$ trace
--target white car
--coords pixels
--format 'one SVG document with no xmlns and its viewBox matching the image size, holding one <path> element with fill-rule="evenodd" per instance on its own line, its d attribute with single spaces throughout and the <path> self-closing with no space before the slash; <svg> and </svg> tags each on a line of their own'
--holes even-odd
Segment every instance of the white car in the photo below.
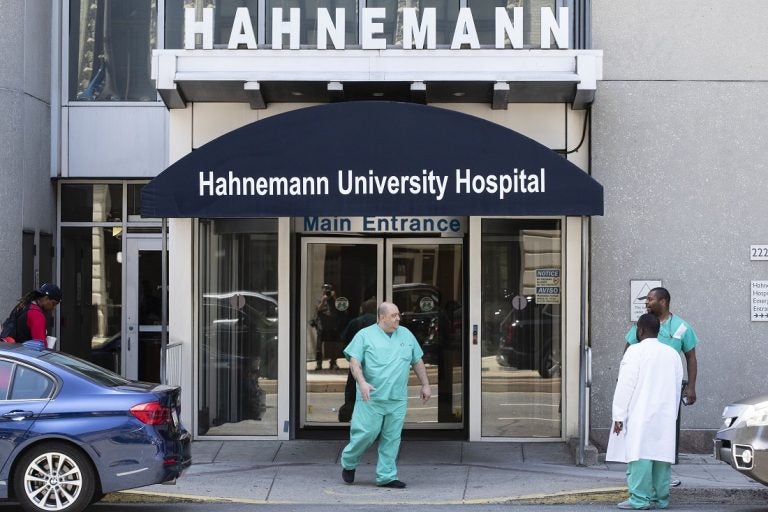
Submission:
<svg viewBox="0 0 768 512">
<path fill-rule="evenodd" d="M 726 462 L 739 472 L 763 484 L 768 486 L 768 393 L 735 402 L 726 406 L 723 412 L 724 425 L 717 433 L 714 440 L 714 454 L 716 459 Z"/>
</svg>

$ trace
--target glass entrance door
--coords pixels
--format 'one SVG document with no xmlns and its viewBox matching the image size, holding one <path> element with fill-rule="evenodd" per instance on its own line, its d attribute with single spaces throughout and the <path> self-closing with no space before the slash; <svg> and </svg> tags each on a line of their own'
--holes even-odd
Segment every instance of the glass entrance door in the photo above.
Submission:
<svg viewBox="0 0 768 512">
<path fill-rule="evenodd" d="M 462 429 L 464 414 L 463 391 L 463 290 L 462 245 L 460 240 L 438 239 L 346 238 L 305 238 L 302 243 L 301 368 L 300 426 L 332 426 L 347 422 L 354 402 L 355 384 L 348 374 L 348 365 L 342 351 L 359 329 L 376 322 L 376 308 L 383 299 L 395 303 L 401 311 L 401 324 L 413 332 L 425 353 L 424 358 L 433 391 L 433 399 L 427 404 L 420 403 L 418 378 L 413 373 L 409 385 L 409 405 L 405 428 Z"/>
<path fill-rule="evenodd" d="M 387 245 L 388 278 L 386 297 L 397 305 L 401 313 L 401 324 L 411 330 L 419 342 L 424 352 L 424 360 L 434 398 L 424 405 L 419 398 L 419 384 L 415 374 L 411 375 L 406 426 L 412 428 L 437 428 L 454 429 L 461 428 L 463 423 L 463 315 L 462 311 L 463 293 L 462 245 L 460 241 L 427 239 L 392 240 Z"/>
<path fill-rule="evenodd" d="M 376 307 L 383 299 L 383 239 L 314 238 L 304 240 L 302 247 L 302 301 L 301 320 L 302 350 L 300 371 L 303 375 L 301 383 L 302 390 L 301 425 L 337 425 L 346 418 L 338 412 L 344 405 L 344 411 L 350 408 L 354 399 L 354 381 L 348 382 L 348 365 L 342 352 L 357 330 L 376 322 Z"/>
<path fill-rule="evenodd" d="M 127 242 L 127 263 L 125 329 L 126 342 L 122 344 L 123 375 L 128 378 L 151 382 L 160 382 L 160 366 L 162 303 L 161 287 L 162 283 L 162 241 L 160 237 L 128 237 Z"/>
</svg>

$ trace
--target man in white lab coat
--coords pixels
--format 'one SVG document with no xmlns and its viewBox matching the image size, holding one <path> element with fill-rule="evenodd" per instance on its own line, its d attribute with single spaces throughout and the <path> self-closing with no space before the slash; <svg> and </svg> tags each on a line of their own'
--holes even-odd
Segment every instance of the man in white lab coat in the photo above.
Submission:
<svg viewBox="0 0 768 512">
<path fill-rule="evenodd" d="M 669 488 L 671 465 L 675 460 L 676 422 L 683 372 L 680 356 L 675 349 L 658 341 L 659 321 L 655 315 L 649 313 L 641 316 L 637 323 L 637 335 L 639 343 L 631 345 L 626 351 L 622 359 L 612 407 L 613 427 L 605 460 L 627 462 L 627 481 L 629 492 L 629 499 L 618 504 L 619 509 L 635 509 L 666 508 L 669 503 Z"/>
</svg>

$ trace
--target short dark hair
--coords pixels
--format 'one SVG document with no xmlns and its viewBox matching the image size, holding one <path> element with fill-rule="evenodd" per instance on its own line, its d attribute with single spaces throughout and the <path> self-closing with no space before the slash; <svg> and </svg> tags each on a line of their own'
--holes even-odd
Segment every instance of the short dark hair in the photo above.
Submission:
<svg viewBox="0 0 768 512">
<path fill-rule="evenodd" d="M 641 315 L 637 322 L 638 341 L 639 339 L 641 342 L 639 335 L 641 331 L 645 334 L 650 335 L 649 337 L 657 337 L 660 329 L 660 322 L 658 318 L 655 314 L 649 313 Z"/>
<path fill-rule="evenodd" d="M 650 293 L 654 293 L 659 296 L 660 299 L 665 299 L 668 305 L 670 303 L 671 299 L 671 297 L 667 289 L 663 287 L 655 287 L 648 292 Z"/>
</svg>

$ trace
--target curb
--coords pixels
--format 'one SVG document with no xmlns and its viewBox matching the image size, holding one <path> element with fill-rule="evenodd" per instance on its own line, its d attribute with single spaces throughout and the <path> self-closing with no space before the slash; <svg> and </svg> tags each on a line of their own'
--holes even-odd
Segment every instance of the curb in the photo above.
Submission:
<svg viewBox="0 0 768 512">
<path fill-rule="evenodd" d="M 448 501 L 434 500 L 406 500 L 388 505 L 456 505 L 460 504 L 473 505 L 514 503 L 519 504 L 544 505 L 564 505 L 578 503 L 617 503 L 627 498 L 626 487 L 622 486 L 556 493 Z M 302 501 L 266 501 L 259 499 L 238 498 L 207 496 L 128 490 L 107 494 L 102 501 L 108 503 L 223 503 L 296 505 L 307 504 Z M 671 499 L 672 503 L 697 504 L 720 504 L 747 505 L 762 504 L 768 502 L 768 489 L 748 489 L 676 488 L 671 490 Z M 355 501 L 355 505 L 376 505 L 380 502 L 364 503 Z"/>
</svg>

